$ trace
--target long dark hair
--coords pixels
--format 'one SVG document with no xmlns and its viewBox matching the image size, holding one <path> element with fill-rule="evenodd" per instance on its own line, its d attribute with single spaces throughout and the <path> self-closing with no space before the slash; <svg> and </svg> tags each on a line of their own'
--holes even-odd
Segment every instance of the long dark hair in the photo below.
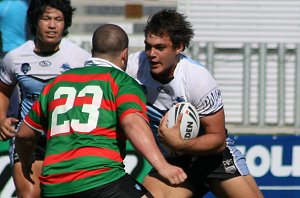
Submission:
<svg viewBox="0 0 300 198">
<path fill-rule="evenodd" d="M 36 33 L 38 21 L 43 14 L 47 5 L 51 7 L 59 10 L 63 13 L 64 17 L 65 26 L 64 29 L 63 36 L 66 36 L 68 33 L 68 28 L 71 26 L 73 13 L 76 9 L 71 6 L 71 4 L 70 0 L 31 0 L 27 13 L 27 21 L 32 35 L 36 37 Z"/>
</svg>

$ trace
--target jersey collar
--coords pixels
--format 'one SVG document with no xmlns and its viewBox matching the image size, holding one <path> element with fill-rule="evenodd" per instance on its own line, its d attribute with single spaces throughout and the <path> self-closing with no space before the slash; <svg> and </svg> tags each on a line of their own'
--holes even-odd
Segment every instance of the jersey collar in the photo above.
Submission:
<svg viewBox="0 0 300 198">
<path fill-rule="evenodd" d="M 104 59 L 98 58 L 90 58 L 86 60 L 85 65 L 86 66 L 93 66 L 97 65 L 95 66 L 108 67 L 113 67 L 117 69 L 119 69 L 119 70 L 124 72 L 121 68 L 112 63 L 111 62 Z"/>
</svg>

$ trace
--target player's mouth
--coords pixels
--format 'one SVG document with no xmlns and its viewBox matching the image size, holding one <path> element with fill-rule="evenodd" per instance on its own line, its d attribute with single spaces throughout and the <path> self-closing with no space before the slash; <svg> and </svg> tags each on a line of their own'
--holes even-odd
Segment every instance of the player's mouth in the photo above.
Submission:
<svg viewBox="0 0 300 198">
<path fill-rule="evenodd" d="M 46 32 L 47 37 L 52 38 L 53 38 L 58 34 L 56 32 L 50 31 L 48 32 Z"/>
<path fill-rule="evenodd" d="M 156 68 L 160 66 L 160 63 L 158 62 L 151 61 L 151 65 L 153 69 Z"/>
</svg>

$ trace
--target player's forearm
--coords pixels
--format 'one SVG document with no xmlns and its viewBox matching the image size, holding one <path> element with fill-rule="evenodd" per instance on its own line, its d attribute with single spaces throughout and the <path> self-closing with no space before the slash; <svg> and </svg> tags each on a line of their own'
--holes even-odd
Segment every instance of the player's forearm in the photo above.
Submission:
<svg viewBox="0 0 300 198">
<path fill-rule="evenodd" d="M 20 161 L 23 167 L 29 167 L 31 160 L 31 155 L 33 151 L 35 146 L 34 147 L 35 140 L 34 138 L 26 139 L 22 138 L 18 138 L 18 136 L 16 136 L 16 150 L 18 154 Z"/>
<path fill-rule="evenodd" d="M 156 143 L 150 128 L 143 118 L 139 115 L 137 115 L 130 118 L 126 116 L 124 119 L 128 118 L 127 119 L 124 124 L 124 130 L 126 134 L 126 135 L 135 148 L 145 157 L 154 168 L 158 169 L 164 165 L 165 165 L 166 161 L 162 154 L 161 153 Z"/>
<path fill-rule="evenodd" d="M 6 118 L 9 104 L 9 98 L 4 94 L 0 91 L 0 110 L 1 108 L 0 113 L 0 120 L 2 120 Z"/>
<path fill-rule="evenodd" d="M 16 136 L 16 150 L 20 159 L 20 161 L 22 165 L 23 168 L 26 169 L 30 166 L 31 160 L 31 155 L 35 147 L 36 137 L 37 139 L 37 134 L 23 122 L 19 128 L 17 133 Z"/>
<path fill-rule="evenodd" d="M 225 149 L 226 143 L 226 134 L 222 134 L 219 133 L 215 134 L 205 134 L 200 137 L 188 140 L 185 140 L 185 144 L 178 150 L 180 151 L 194 155 L 207 155 L 216 154 L 221 152 Z"/>
<path fill-rule="evenodd" d="M 165 158 L 164 158 L 159 149 L 153 137 L 152 136 L 152 132 L 149 136 L 145 131 L 143 135 L 135 139 L 131 138 L 131 141 L 134 146 L 145 158 L 155 169 L 159 170 L 166 162 Z M 150 132 L 152 131 L 147 131 Z"/>
<path fill-rule="evenodd" d="M 12 93 L 14 89 L 14 87 L 13 86 L 9 86 L 5 84 L 1 81 L 0 82 L 0 120 L 4 118 L 6 118 L 7 111 L 9 106 L 9 99 L 12 94 Z"/>
<path fill-rule="evenodd" d="M 227 133 L 226 135 L 225 120 L 224 109 L 222 108 L 216 113 L 210 116 L 208 116 L 201 118 L 201 128 L 202 126 L 206 134 L 204 134 L 199 137 L 190 140 L 186 142 L 185 148 L 182 149 L 189 153 L 195 155 L 207 155 L 216 154 L 221 152 L 225 149 L 226 143 L 226 139 Z"/>
</svg>

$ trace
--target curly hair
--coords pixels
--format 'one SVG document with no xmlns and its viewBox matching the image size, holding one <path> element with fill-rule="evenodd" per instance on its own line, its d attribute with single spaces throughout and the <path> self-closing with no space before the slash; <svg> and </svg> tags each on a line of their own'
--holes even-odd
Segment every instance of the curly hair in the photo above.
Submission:
<svg viewBox="0 0 300 198">
<path fill-rule="evenodd" d="M 144 29 L 145 38 L 149 33 L 150 33 L 161 37 L 165 35 L 169 36 L 173 44 L 174 48 L 178 47 L 182 42 L 184 46 L 183 50 L 189 46 L 190 42 L 194 35 L 194 31 L 192 27 L 191 23 L 186 20 L 187 17 L 184 15 L 179 13 L 175 10 L 171 9 L 164 9 L 160 11 L 149 17 L 146 25 Z"/>
<path fill-rule="evenodd" d="M 60 10 L 63 13 L 65 25 L 63 35 L 64 36 L 68 35 L 68 28 L 71 26 L 73 13 L 76 9 L 71 6 L 71 4 L 70 0 L 31 0 L 27 13 L 27 20 L 32 36 L 36 36 L 37 27 L 38 21 L 42 16 L 44 12 L 46 7 L 49 6 L 56 9 Z"/>
</svg>

